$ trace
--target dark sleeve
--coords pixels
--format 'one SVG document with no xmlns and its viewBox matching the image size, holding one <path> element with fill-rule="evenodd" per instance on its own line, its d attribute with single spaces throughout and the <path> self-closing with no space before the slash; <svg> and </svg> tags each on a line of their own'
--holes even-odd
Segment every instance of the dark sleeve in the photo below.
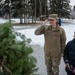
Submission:
<svg viewBox="0 0 75 75">
<path fill-rule="evenodd" d="M 65 48 L 64 51 L 64 57 L 63 55 L 64 63 L 67 59 L 68 60 L 69 48 L 69 43 L 68 43 Z"/>
</svg>

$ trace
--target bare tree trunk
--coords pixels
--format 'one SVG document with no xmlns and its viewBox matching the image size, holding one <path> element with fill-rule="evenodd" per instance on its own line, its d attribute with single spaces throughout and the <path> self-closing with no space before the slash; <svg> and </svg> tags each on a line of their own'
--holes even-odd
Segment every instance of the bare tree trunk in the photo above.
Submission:
<svg viewBox="0 0 75 75">
<path fill-rule="evenodd" d="M 35 1 L 35 24 L 36 22 L 36 0 Z"/>
<path fill-rule="evenodd" d="M 11 7 L 10 3 L 11 4 L 10 0 L 9 1 L 9 3 L 8 2 L 9 8 L 9 21 L 11 24 Z"/>
<path fill-rule="evenodd" d="M 20 15 L 20 24 L 23 24 L 23 20 L 21 12 L 19 15 Z"/>
<path fill-rule="evenodd" d="M 25 22 L 25 9 L 24 11 L 24 24 Z M 25 2 L 25 0 L 24 0 L 24 4 Z"/>
<path fill-rule="evenodd" d="M 24 15 L 24 23 L 26 23 L 25 20 L 25 12 Z"/>
<path fill-rule="evenodd" d="M 24 23 L 29 23 L 27 22 L 25 21 L 29 21 L 27 20 L 28 14 L 28 8 L 27 10 L 28 2 L 30 0 L 24 0 L 25 5 L 26 3 L 25 7 L 26 9 L 24 11 Z"/>
<path fill-rule="evenodd" d="M 33 15 L 33 11 L 32 14 L 32 24 L 33 22 L 33 18 L 34 20 Z"/>
<path fill-rule="evenodd" d="M 45 0 L 45 20 L 46 18 L 46 9 L 47 1 Z"/>
<path fill-rule="evenodd" d="M 42 15 L 42 11 L 41 0 L 39 0 L 40 6 L 40 17 Z"/>
</svg>

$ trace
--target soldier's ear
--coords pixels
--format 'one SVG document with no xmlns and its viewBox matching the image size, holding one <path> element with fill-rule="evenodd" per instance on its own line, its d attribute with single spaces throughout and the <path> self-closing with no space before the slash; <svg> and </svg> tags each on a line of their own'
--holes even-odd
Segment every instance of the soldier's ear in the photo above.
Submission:
<svg viewBox="0 0 75 75">
<path fill-rule="evenodd" d="M 58 22 L 57 18 L 56 21 L 57 22 Z"/>
</svg>

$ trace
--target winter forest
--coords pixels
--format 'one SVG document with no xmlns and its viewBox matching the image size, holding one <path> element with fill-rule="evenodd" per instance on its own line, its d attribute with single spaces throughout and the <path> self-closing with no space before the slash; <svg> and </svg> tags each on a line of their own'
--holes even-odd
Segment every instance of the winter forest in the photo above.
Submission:
<svg viewBox="0 0 75 75">
<path fill-rule="evenodd" d="M 73 18 L 71 19 L 75 18 L 74 16 L 75 12 L 74 14 L 75 6 L 74 6 L 72 10 L 72 6 L 70 4 L 70 0 L 59 0 L 61 1 L 57 0 L 0 0 L 0 16 L 4 18 L 9 18 L 10 21 L 12 17 L 13 18 L 19 18 L 20 19 L 20 23 L 25 23 L 26 23 L 26 19 L 32 19 L 32 24 L 35 19 L 35 23 L 37 19 L 42 18 L 42 17 L 47 18 L 48 15 L 52 13 L 57 13 L 60 17 L 65 18 Z M 24 18 L 24 22 L 23 21 Z"/>
</svg>

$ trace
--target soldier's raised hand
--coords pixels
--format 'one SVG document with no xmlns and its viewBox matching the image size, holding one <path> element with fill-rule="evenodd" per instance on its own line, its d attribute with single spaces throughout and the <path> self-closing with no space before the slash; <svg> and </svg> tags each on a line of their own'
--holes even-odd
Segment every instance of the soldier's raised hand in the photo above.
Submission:
<svg viewBox="0 0 75 75">
<path fill-rule="evenodd" d="M 48 21 L 48 19 L 46 19 L 43 23 L 42 25 L 46 25 L 46 24 Z"/>
</svg>

